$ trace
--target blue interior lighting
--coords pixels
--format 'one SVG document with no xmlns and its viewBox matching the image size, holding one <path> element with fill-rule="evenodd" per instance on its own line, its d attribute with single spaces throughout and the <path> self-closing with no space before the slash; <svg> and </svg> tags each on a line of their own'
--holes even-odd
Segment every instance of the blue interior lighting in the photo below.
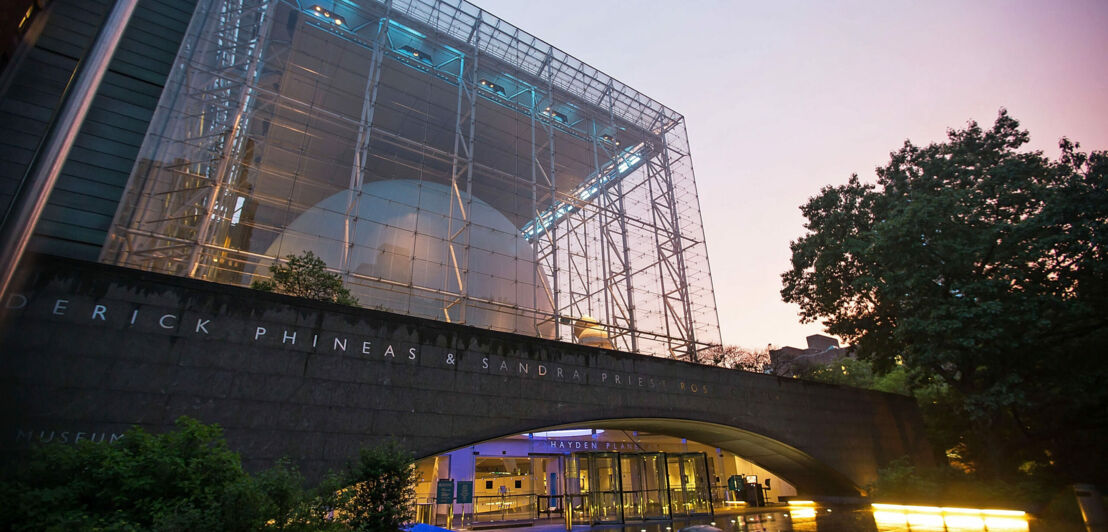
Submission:
<svg viewBox="0 0 1108 532">
<path fill-rule="evenodd" d="M 336 26 L 344 26 L 346 22 L 344 18 L 335 14 L 330 11 L 323 8 L 317 4 L 312 6 L 307 10 L 318 18 L 327 21 Z"/>
<path fill-rule="evenodd" d="M 399 48 L 398 51 L 402 52 L 415 58 L 428 65 L 433 65 L 433 57 L 427 52 L 406 45 Z"/>
<path fill-rule="evenodd" d="M 529 240 L 547 231 L 562 218 L 579 210 L 578 204 L 586 203 L 640 166 L 648 154 L 649 146 L 644 141 L 623 151 L 607 164 L 591 179 L 587 180 L 576 188 L 571 194 L 574 202 L 559 201 L 525 225 L 522 229 L 523 236 Z"/>
<path fill-rule="evenodd" d="M 506 93 L 505 89 L 501 86 L 497 84 L 491 82 L 486 79 L 479 79 L 479 86 L 490 92 L 494 93 L 502 97 L 506 97 Z"/>
<path fill-rule="evenodd" d="M 552 118 L 562 123 L 562 124 L 566 124 L 569 118 L 564 114 L 555 110 L 550 107 L 546 107 L 542 113 L 543 114 Z"/>
<path fill-rule="evenodd" d="M 399 23 L 394 20 L 390 19 L 389 24 L 410 34 L 419 38 L 425 38 L 425 35 L 421 33 L 414 29 Z"/>
</svg>

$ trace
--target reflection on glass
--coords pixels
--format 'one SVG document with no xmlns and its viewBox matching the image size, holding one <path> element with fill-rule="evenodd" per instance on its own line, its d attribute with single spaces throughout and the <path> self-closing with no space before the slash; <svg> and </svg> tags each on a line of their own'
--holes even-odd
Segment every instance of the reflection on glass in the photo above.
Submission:
<svg viewBox="0 0 1108 532">
<path fill-rule="evenodd" d="M 579 467 L 582 480 L 583 493 L 587 493 L 588 515 L 593 523 L 622 522 L 621 507 L 621 497 L 619 485 L 619 468 L 618 453 L 582 453 L 576 455 L 579 461 Z"/>
<path fill-rule="evenodd" d="M 487 521 L 497 521 L 533 518 L 536 513 L 534 490 L 535 479 L 532 470 L 532 458 L 493 457 L 482 457 L 475 459 L 473 516 L 476 522 Z"/>
<path fill-rule="evenodd" d="M 678 114 L 532 38 L 489 14 L 460 10 L 454 3 L 429 1 L 407 26 L 383 23 L 387 2 L 341 2 L 327 24 L 289 0 L 215 0 L 199 4 L 185 37 L 127 185 L 100 260 L 131 267 L 247 286 L 277 259 L 309 250 L 324 259 L 366 307 L 573 342 L 564 318 L 595 317 L 617 349 L 673 356 L 721 341 L 683 118 Z M 432 27 L 448 19 L 482 34 L 480 54 L 493 57 L 486 72 L 470 68 L 472 46 Z M 535 79 L 534 67 L 549 53 L 567 62 Z M 561 213 L 540 235 L 524 230 L 551 210 Z M 481 79 L 505 93 L 475 90 Z M 459 85 L 474 89 L 474 99 L 460 97 Z"/>
<path fill-rule="evenodd" d="M 654 519 L 665 519 L 668 514 L 668 506 L 665 502 L 666 495 L 665 486 L 665 471 L 662 466 L 666 461 L 661 453 L 645 453 L 641 454 L 621 454 L 623 508 L 625 519 L 647 520 Z"/>
<path fill-rule="evenodd" d="M 673 516 L 681 516 L 705 514 L 712 512 L 710 485 L 708 481 L 707 465 L 706 456 L 702 453 L 667 454 L 667 472 L 669 487 L 671 512 Z"/>
</svg>

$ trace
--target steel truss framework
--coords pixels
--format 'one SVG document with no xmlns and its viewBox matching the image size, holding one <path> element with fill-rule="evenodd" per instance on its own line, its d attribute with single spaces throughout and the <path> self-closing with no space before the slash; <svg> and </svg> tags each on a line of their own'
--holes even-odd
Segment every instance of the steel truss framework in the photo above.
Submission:
<svg viewBox="0 0 1108 532">
<path fill-rule="evenodd" d="M 339 234 L 318 235 L 336 250 L 330 265 L 350 286 L 372 288 L 377 307 L 479 326 L 490 312 L 522 318 L 492 327 L 572 342 L 575 319 L 594 317 L 617 349 L 683 358 L 720 341 L 715 304 L 683 119 L 679 114 L 559 50 L 462 0 L 400 0 L 320 5 L 288 0 L 202 0 L 188 31 L 101 257 L 106 262 L 236 284 L 247 284 L 281 255 L 272 251 L 291 231 L 290 219 L 326 203 L 319 199 L 341 193 Z M 447 231 L 427 249 L 444 249 L 437 263 L 418 245 L 424 235 L 415 227 L 411 254 L 365 241 L 378 234 L 365 218 L 366 205 L 381 200 L 367 197 L 367 186 L 397 174 L 449 188 L 444 217 Z M 515 238 L 530 248 L 513 260 L 535 263 L 512 274 L 488 271 L 487 227 L 476 216 L 490 204 L 515 224 Z M 482 287 L 503 281 L 517 288 L 510 298 Z M 439 273 L 436 283 L 416 281 L 420 267 Z M 366 270 L 361 256 L 373 247 L 378 270 Z M 436 315 L 416 301 L 435 300 Z M 381 273 L 387 259 L 403 267 Z M 444 87 L 453 91 L 453 103 L 445 104 Z M 428 96 L 403 101 L 404 95 L 418 92 Z M 408 126 L 423 123 L 422 134 Z"/>
</svg>

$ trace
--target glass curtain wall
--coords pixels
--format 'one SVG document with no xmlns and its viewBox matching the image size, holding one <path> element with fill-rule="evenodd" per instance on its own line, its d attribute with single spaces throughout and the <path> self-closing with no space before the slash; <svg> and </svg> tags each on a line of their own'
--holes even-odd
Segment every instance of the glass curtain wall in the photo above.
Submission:
<svg viewBox="0 0 1108 532">
<path fill-rule="evenodd" d="M 530 456 L 526 457 L 483 457 L 475 459 L 473 517 L 474 522 L 507 521 L 557 517 L 561 515 L 562 501 L 559 483 L 562 475 L 563 461 L 561 456 Z"/>
<path fill-rule="evenodd" d="M 127 187 L 101 258 L 106 262 L 242 286 L 268 276 L 271 263 L 310 250 L 342 277 L 362 306 L 548 338 L 576 341 L 573 323 L 595 323 L 606 338 L 602 345 L 635 352 L 681 357 L 720 341 L 714 300 L 683 117 L 669 109 L 464 1 L 319 3 L 278 0 L 203 0 L 197 9 Z"/>
<path fill-rule="evenodd" d="M 588 452 L 572 454 L 568 460 L 567 478 L 572 478 L 568 493 L 574 502 L 574 523 L 616 523 L 711 514 L 713 510 L 706 454 L 697 452 L 683 453 L 622 453 Z"/>
</svg>

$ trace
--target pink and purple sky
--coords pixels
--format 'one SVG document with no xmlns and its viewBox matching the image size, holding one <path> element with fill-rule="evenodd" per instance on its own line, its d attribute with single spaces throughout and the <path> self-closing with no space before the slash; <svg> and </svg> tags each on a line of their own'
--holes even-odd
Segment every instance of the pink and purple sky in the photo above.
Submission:
<svg viewBox="0 0 1108 532">
<path fill-rule="evenodd" d="M 947 129 L 963 127 L 969 119 L 990 125 L 1003 106 L 1031 132 L 1031 147 L 1056 158 L 1058 140 L 1065 135 L 1089 150 L 1108 150 L 1108 0 L 1025 1 L 881 1 L 807 2 L 540 0 L 472 0 L 487 11 L 535 35 L 680 112 L 686 117 L 724 342 L 757 348 L 767 344 L 803 346 L 806 335 L 822 332 L 821 324 L 799 324 L 796 306 L 781 302 L 779 274 L 788 268 L 790 242 L 803 234 L 803 219 L 797 208 L 824 185 L 844 183 L 853 172 L 872 182 L 875 169 L 908 138 L 918 145 L 943 140 Z"/>
</svg>

